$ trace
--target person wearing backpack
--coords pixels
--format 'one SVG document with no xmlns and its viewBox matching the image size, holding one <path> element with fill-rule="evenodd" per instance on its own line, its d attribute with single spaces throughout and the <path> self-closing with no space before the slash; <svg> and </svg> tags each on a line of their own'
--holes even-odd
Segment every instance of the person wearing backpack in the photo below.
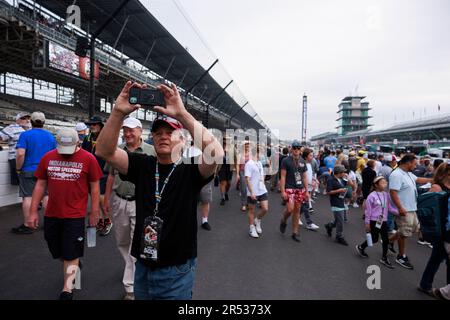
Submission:
<svg viewBox="0 0 450 320">
<path fill-rule="evenodd" d="M 441 226 L 446 226 L 443 235 L 432 243 L 433 247 L 432 252 L 422 276 L 418 290 L 432 296 L 436 296 L 436 291 L 432 287 L 434 277 L 439 268 L 440 264 L 444 261 L 446 261 L 447 268 L 446 273 L 446 278 L 447 284 L 450 284 L 450 212 L 447 204 L 447 215 L 441 214 Z M 446 163 L 442 163 L 437 169 L 433 178 L 432 186 L 428 192 L 441 192 L 443 191 L 447 193 L 447 198 L 450 193 L 450 164 Z"/>
</svg>

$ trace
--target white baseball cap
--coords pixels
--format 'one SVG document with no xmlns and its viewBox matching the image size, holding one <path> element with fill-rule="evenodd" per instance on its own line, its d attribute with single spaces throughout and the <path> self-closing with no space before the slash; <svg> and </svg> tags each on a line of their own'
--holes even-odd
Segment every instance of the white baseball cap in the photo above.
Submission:
<svg viewBox="0 0 450 320">
<path fill-rule="evenodd" d="M 30 117 L 30 113 L 26 112 L 21 112 L 17 114 L 16 117 L 16 121 L 22 118 L 26 117 Z"/>
<path fill-rule="evenodd" d="M 142 128 L 142 124 L 140 120 L 137 119 L 132 117 L 129 117 L 124 120 L 122 127 L 125 127 L 133 129 L 138 127 L 141 128 Z"/>
<path fill-rule="evenodd" d="M 75 130 L 79 132 L 80 131 L 88 130 L 86 129 L 88 128 L 85 123 L 81 122 L 80 122 L 76 124 Z"/>
<path fill-rule="evenodd" d="M 78 144 L 79 139 L 77 131 L 71 128 L 63 128 L 58 131 L 58 132 L 56 136 L 57 146 L 57 150 L 59 154 L 68 155 L 74 154 L 77 146 Z"/>
<path fill-rule="evenodd" d="M 43 123 L 44 123 L 46 119 L 44 113 L 40 112 L 33 112 L 31 115 L 31 121 L 39 121 Z"/>
</svg>

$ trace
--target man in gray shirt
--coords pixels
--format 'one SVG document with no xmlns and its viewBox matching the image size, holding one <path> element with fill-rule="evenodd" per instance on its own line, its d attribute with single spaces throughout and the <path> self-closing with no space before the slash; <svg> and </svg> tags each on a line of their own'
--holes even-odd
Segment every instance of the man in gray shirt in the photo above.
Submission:
<svg viewBox="0 0 450 320">
<path fill-rule="evenodd" d="M 412 172 L 416 166 L 416 158 L 414 154 L 405 154 L 399 163 L 399 167 L 392 172 L 389 178 L 389 183 L 390 195 L 399 212 L 399 216 L 396 217 L 396 223 L 398 228 L 398 232 L 390 238 L 390 242 L 398 240 L 399 248 L 399 254 L 397 257 L 396 262 L 403 267 L 409 269 L 413 269 L 413 267 L 405 253 L 406 239 L 419 231 L 419 224 L 416 212 L 417 210 L 417 201 L 418 193 L 416 183 L 423 184 L 431 182 L 431 179 L 417 177 Z"/>
</svg>

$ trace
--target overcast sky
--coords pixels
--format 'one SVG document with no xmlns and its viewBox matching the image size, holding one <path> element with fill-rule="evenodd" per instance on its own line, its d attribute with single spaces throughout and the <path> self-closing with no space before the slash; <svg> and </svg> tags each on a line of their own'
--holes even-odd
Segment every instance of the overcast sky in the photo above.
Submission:
<svg viewBox="0 0 450 320">
<path fill-rule="evenodd" d="M 374 117 L 370 122 L 380 128 L 405 120 L 426 116 L 437 113 L 437 105 L 441 105 L 441 113 L 450 111 L 450 0 L 388 0 L 382 1 L 346 0 L 332 1 L 280 0 L 276 1 L 262 0 L 178 0 L 213 53 L 207 50 L 172 0 L 141 0 L 161 22 L 205 67 L 214 60 L 216 54 L 222 65 L 235 81 L 253 108 L 271 129 L 278 129 L 282 139 L 300 138 L 301 102 L 303 93 L 308 94 L 308 137 L 327 131 L 335 131 L 337 107 L 341 99 L 352 92 L 366 96 L 373 110 L 369 113 Z"/>
</svg>

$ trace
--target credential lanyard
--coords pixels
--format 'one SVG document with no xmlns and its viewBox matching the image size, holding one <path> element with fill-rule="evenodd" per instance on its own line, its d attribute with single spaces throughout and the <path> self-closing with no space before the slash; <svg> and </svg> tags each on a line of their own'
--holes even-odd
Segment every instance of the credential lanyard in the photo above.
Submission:
<svg viewBox="0 0 450 320">
<path fill-rule="evenodd" d="M 160 179 L 158 161 L 156 161 L 155 180 L 156 184 L 155 189 L 155 203 L 154 216 L 158 216 L 157 215 L 159 211 L 159 204 L 161 201 L 163 193 L 167 184 L 168 183 L 171 176 L 175 169 L 181 161 L 179 159 L 175 164 L 174 162 L 172 169 L 164 181 L 164 183 L 161 189 L 161 193 L 159 190 L 159 177 Z"/>
</svg>

